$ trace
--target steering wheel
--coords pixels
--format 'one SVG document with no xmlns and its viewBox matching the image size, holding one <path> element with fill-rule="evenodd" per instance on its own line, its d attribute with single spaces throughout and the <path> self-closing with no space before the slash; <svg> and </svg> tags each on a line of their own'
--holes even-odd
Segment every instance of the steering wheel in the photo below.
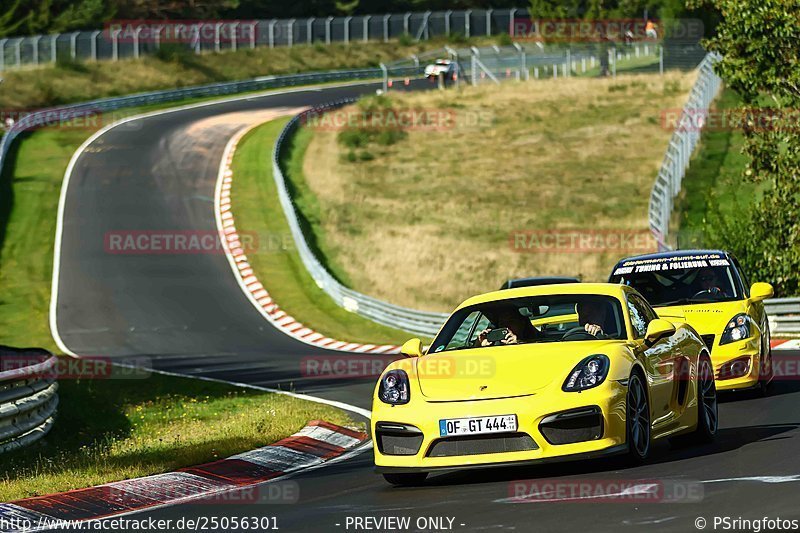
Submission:
<svg viewBox="0 0 800 533">
<path fill-rule="evenodd" d="M 567 331 L 562 337 L 561 341 L 570 340 L 594 340 L 598 338 L 598 337 L 588 332 L 582 327 L 576 327 Z"/>
<path fill-rule="evenodd" d="M 723 295 L 722 291 L 718 288 L 714 287 L 715 288 L 701 290 L 694 294 L 691 299 L 695 299 L 707 294 L 712 297 L 717 298 Z"/>
</svg>

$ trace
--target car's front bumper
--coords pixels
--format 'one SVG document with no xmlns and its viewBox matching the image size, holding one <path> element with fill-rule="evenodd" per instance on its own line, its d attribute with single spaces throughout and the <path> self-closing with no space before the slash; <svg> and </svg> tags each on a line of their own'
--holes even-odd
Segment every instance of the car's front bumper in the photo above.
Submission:
<svg viewBox="0 0 800 533">
<path fill-rule="evenodd" d="M 711 357 L 715 372 L 717 390 L 730 390 L 747 389 L 757 386 L 763 375 L 769 371 L 762 360 L 761 355 L 761 335 L 755 335 L 750 338 L 722 345 L 716 344 L 711 348 Z M 730 372 L 731 364 L 738 361 L 747 361 L 746 371 L 742 372 Z M 745 367 L 742 363 L 736 363 L 741 368 Z"/>
<path fill-rule="evenodd" d="M 627 390 L 626 384 L 614 381 L 607 381 L 597 388 L 577 393 L 551 392 L 541 391 L 536 394 L 513 398 L 443 402 L 433 402 L 417 399 L 406 405 L 391 406 L 378 402 L 374 404 L 371 428 L 373 438 L 376 470 L 380 472 L 436 471 L 469 467 L 486 467 L 581 459 L 618 453 L 625 451 L 625 401 Z M 455 454 L 440 456 L 430 455 L 441 451 L 443 439 L 440 434 L 439 421 L 443 419 L 502 415 L 513 414 L 517 416 L 518 428 L 516 433 L 505 435 L 519 443 L 526 436 L 532 439 L 534 447 L 528 446 L 517 451 L 506 451 L 493 448 L 495 442 L 487 443 L 481 453 L 462 453 L 463 449 L 472 450 L 461 440 L 454 446 L 448 441 L 447 451 L 460 448 Z M 559 444 L 552 442 L 560 439 L 553 435 L 564 435 L 560 420 L 553 417 L 565 413 L 578 413 L 580 420 L 589 420 L 595 414 L 599 417 L 601 428 L 599 432 L 594 432 L 589 440 Z M 409 426 L 418 429 L 420 438 L 407 448 L 408 455 L 394 455 L 383 445 L 386 425 Z M 485 439 L 501 439 L 504 434 L 493 434 Z M 556 434 L 552 430 L 555 424 L 559 428 Z"/>
</svg>

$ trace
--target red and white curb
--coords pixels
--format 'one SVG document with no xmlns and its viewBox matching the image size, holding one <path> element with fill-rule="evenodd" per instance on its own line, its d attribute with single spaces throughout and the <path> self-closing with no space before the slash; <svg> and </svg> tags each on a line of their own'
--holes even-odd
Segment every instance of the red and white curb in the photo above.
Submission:
<svg viewBox="0 0 800 533">
<path fill-rule="evenodd" d="M 796 350 L 800 349 L 800 339 L 772 339 L 770 344 L 773 350 Z"/>
<path fill-rule="evenodd" d="M 245 251 L 235 225 L 234 216 L 232 212 L 231 192 L 233 183 L 233 174 L 231 166 L 236 147 L 245 134 L 259 124 L 255 124 L 244 128 L 236 133 L 229 141 L 224 151 L 218 174 L 214 201 L 217 226 L 225 252 L 237 280 L 250 301 L 266 319 L 282 332 L 307 344 L 327 349 L 350 352 L 378 354 L 398 354 L 401 347 L 394 345 L 385 345 L 365 344 L 342 341 L 330 338 L 300 323 L 280 308 L 257 277 L 248 261 Z"/>
<path fill-rule="evenodd" d="M 341 458 L 369 443 L 367 433 L 321 421 L 312 421 L 300 431 L 276 443 L 218 461 L 173 472 L 116 482 L 104 485 L 0 504 L 0 531 L 31 531 L 64 527 L 66 521 L 90 521 L 170 505 L 189 502 L 217 504 L 230 503 L 267 503 L 276 498 L 271 492 L 256 490 L 254 486 L 263 482 L 281 479 L 296 471 L 323 464 Z M 276 501 L 272 503 L 296 503 L 296 501 Z M 298 497 L 296 489 L 287 495 Z"/>
</svg>

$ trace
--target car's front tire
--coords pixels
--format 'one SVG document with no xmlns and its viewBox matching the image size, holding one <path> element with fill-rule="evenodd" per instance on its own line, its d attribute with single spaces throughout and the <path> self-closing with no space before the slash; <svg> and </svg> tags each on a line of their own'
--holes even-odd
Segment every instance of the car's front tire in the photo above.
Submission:
<svg viewBox="0 0 800 533">
<path fill-rule="evenodd" d="M 758 395 L 764 397 L 769 394 L 769 390 L 774 374 L 772 363 L 771 342 L 768 324 L 765 331 L 762 335 L 762 348 L 759 360 L 761 367 L 759 374 L 759 381 L 756 388 Z"/>
<path fill-rule="evenodd" d="M 391 484 L 397 486 L 417 486 L 422 484 L 426 479 L 428 474 L 425 471 L 420 473 L 384 473 L 383 476 L 386 481 Z"/>
<path fill-rule="evenodd" d="M 716 436 L 718 429 L 718 406 L 716 386 L 715 383 L 713 365 L 708 357 L 701 357 L 698 363 L 697 394 L 698 402 L 698 420 L 697 427 L 693 435 L 697 441 L 708 442 L 713 441 Z"/>
<path fill-rule="evenodd" d="M 628 391 L 626 399 L 626 440 L 628 447 L 628 457 L 632 462 L 637 463 L 645 461 L 649 456 L 651 444 L 650 410 L 647 392 L 642 377 L 637 373 L 633 373 L 630 377 L 628 384 Z"/>
</svg>

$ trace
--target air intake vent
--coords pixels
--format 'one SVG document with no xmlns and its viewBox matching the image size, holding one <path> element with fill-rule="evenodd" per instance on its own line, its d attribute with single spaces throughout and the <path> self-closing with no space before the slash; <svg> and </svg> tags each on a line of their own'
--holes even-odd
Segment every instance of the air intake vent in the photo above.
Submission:
<svg viewBox="0 0 800 533">
<path fill-rule="evenodd" d="M 511 433 L 503 436 L 493 435 L 450 437 L 435 441 L 427 453 L 428 457 L 443 457 L 473 455 L 535 450 L 539 448 L 528 433 Z"/>
</svg>

